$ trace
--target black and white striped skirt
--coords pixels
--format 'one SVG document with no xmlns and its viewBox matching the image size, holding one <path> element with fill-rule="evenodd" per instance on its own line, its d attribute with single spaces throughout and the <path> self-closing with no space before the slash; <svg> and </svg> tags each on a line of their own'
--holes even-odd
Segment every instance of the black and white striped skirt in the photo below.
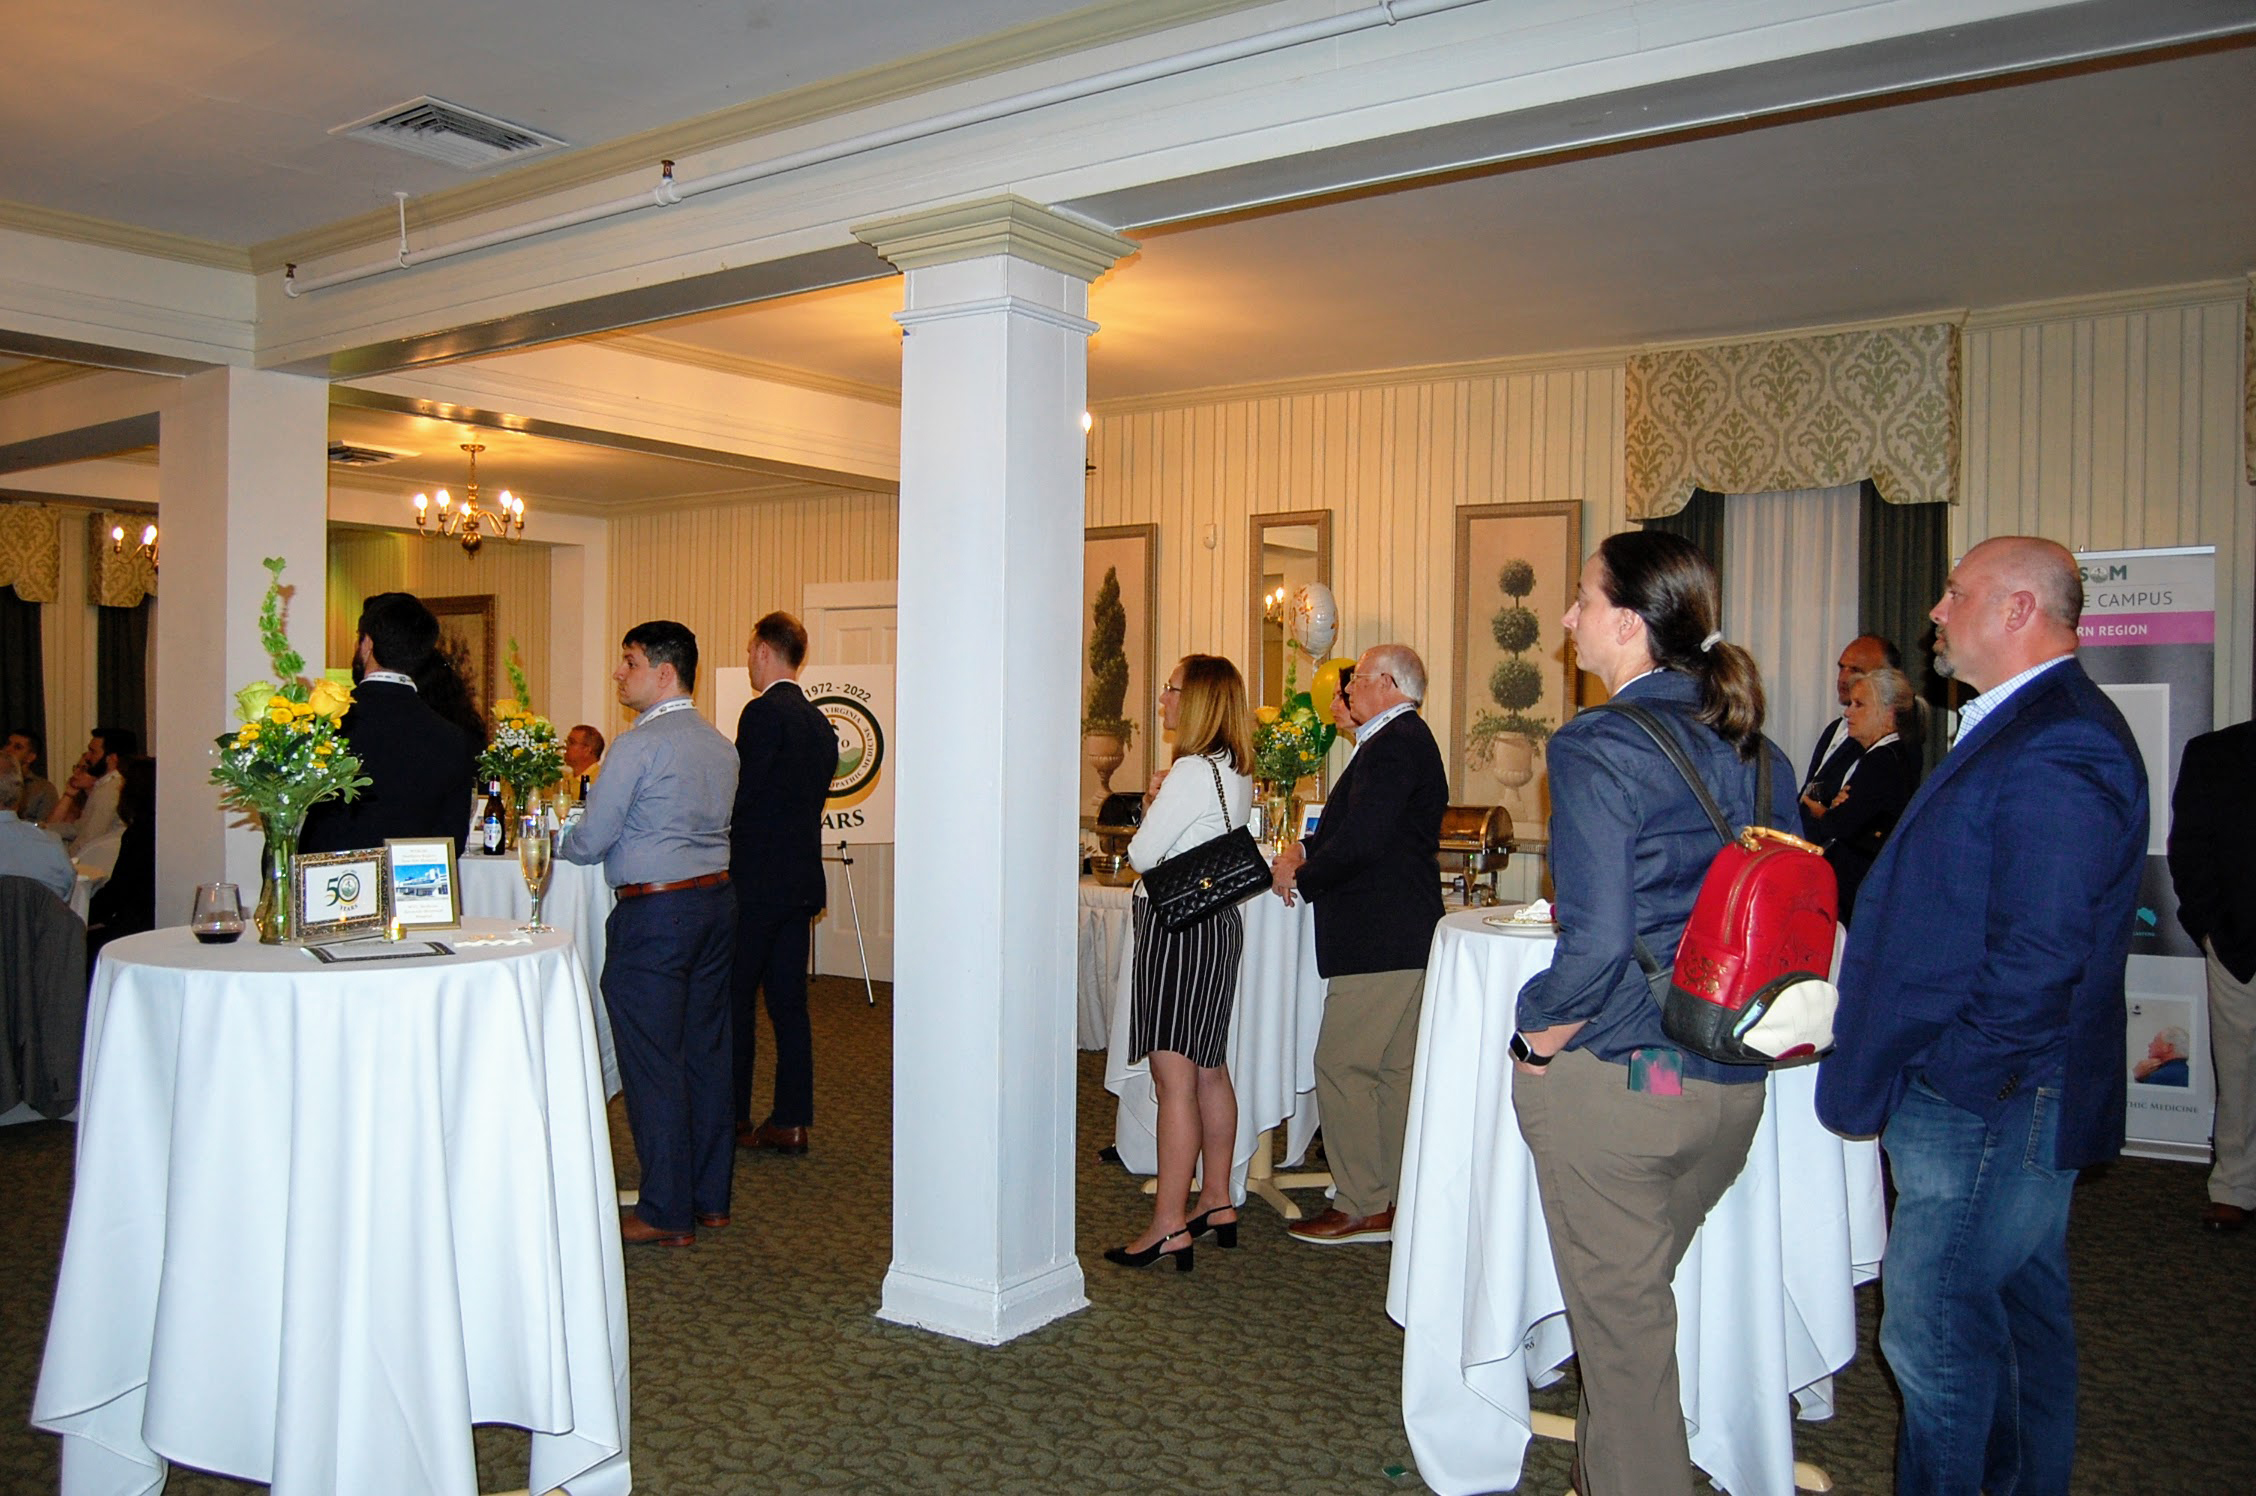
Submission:
<svg viewBox="0 0 2256 1496">
<path fill-rule="evenodd" d="M 1133 1010 L 1131 1016 L 1130 1063 L 1141 1061 L 1154 1049 L 1181 1053 L 1203 1068 L 1221 1067 L 1225 1061 L 1244 942 L 1243 911 L 1235 906 L 1179 932 L 1171 931 L 1154 915 L 1149 898 L 1133 897 L 1134 912 Z"/>
</svg>

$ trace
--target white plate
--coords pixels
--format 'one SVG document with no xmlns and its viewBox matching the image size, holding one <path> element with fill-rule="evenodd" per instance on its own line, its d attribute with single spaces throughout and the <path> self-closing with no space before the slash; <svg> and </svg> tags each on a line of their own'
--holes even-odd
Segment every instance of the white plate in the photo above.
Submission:
<svg viewBox="0 0 2256 1496">
<path fill-rule="evenodd" d="M 1515 921 L 1508 913 L 1483 916 L 1482 924 L 1512 935 L 1534 938 L 1552 938 L 1556 936 L 1556 926 L 1552 924 L 1532 924 Z"/>
</svg>

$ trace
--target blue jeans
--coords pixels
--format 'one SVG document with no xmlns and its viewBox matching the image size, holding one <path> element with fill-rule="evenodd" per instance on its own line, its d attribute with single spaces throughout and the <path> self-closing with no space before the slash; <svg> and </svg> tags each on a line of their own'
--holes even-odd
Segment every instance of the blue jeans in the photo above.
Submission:
<svg viewBox="0 0 2256 1496">
<path fill-rule="evenodd" d="M 607 948 L 601 986 L 612 1021 L 629 1124 L 641 1170 L 639 1216 L 648 1224 L 669 1231 L 690 1232 L 695 1214 L 728 1214 L 735 1149 L 730 1103 L 731 1059 L 730 993 L 735 908 L 728 886 L 662 892 L 617 903 L 607 921 Z"/>
<path fill-rule="evenodd" d="M 1991 1124 L 1915 1080 L 1881 1136 L 1898 1192 L 1883 1269 L 1884 1307 L 1879 1343 L 1905 1402 L 1897 1449 L 1896 1491 L 1924 1496 L 2064 1496 L 2068 1489 L 2075 1429 L 2077 1362 L 2064 1247 L 2074 1172 L 2051 1167 L 2061 1097 L 2056 1088 L 2025 1088 Z"/>
</svg>

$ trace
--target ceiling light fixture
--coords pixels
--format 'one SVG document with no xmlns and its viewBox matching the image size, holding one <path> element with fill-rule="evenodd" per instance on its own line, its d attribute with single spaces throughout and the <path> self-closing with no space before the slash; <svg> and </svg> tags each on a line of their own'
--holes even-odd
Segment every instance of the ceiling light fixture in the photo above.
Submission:
<svg viewBox="0 0 2256 1496">
<path fill-rule="evenodd" d="M 158 542 L 158 527 L 153 522 L 144 526 L 139 543 L 133 551 L 134 556 L 147 555 L 152 571 L 159 571 Z M 125 529 L 121 526 L 112 526 L 113 555 L 124 555 Z"/>
<path fill-rule="evenodd" d="M 466 553 L 476 555 L 489 529 L 496 536 L 514 544 L 521 536 L 524 527 L 525 503 L 505 489 L 500 493 L 494 511 L 479 508 L 479 486 L 476 470 L 477 454 L 486 449 L 483 443 L 463 443 L 460 448 L 469 456 L 470 470 L 466 493 L 460 508 L 456 508 L 448 491 L 442 488 L 436 494 L 437 517 L 433 523 L 430 496 L 419 492 L 413 498 L 418 529 L 427 538 L 458 538 Z"/>
</svg>

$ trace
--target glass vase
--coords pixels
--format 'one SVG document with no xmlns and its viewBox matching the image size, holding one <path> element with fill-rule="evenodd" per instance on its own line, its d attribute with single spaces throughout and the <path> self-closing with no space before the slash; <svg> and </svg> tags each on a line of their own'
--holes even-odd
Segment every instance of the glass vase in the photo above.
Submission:
<svg viewBox="0 0 2256 1496">
<path fill-rule="evenodd" d="M 260 897 L 254 917 L 261 944 L 291 944 L 298 938 L 290 884 L 305 810 L 271 812 L 263 818 L 264 840 L 261 857 Z"/>
<path fill-rule="evenodd" d="M 1262 825 L 1268 845 L 1272 852 L 1280 851 L 1298 838 L 1301 798 L 1297 792 L 1297 781 L 1265 780 L 1260 782 L 1260 801 L 1262 808 Z"/>
</svg>

